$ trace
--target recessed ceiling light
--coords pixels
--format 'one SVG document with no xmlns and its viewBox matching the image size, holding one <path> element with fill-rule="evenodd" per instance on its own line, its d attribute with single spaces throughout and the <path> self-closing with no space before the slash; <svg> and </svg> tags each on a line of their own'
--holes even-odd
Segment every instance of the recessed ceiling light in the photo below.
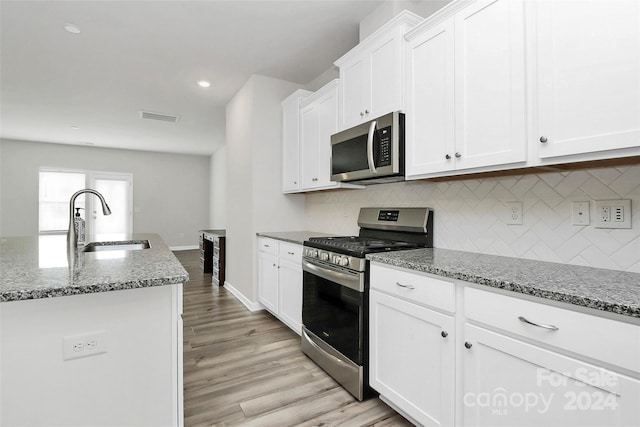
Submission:
<svg viewBox="0 0 640 427">
<path fill-rule="evenodd" d="M 82 31 L 80 29 L 77 25 L 70 23 L 65 23 L 64 25 L 64 29 L 68 32 L 74 34 L 78 34 Z"/>
<path fill-rule="evenodd" d="M 206 88 L 210 87 L 210 82 L 203 80 L 201 80 L 197 82 L 200 87 Z"/>
</svg>

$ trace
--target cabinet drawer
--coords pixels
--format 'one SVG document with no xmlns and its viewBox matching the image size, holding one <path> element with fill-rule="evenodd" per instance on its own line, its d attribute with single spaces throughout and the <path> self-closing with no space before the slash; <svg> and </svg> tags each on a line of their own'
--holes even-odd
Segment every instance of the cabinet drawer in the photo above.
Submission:
<svg viewBox="0 0 640 427">
<path fill-rule="evenodd" d="M 279 242 L 279 258 L 284 259 L 300 264 L 302 257 L 302 250 L 303 250 L 301 245 L 293 244 L 285 242 Z"/>
<path fill-rule="evenodd" d="M 451 282 L 437 279 L 410 272 L 406 270 L 401 270 L 384 267 L 372 262 L 370 272 L 370 283 L 371 289 L 375 289 L 416 303 L 440 309 L 451 313 L 455 312 L 455 284 Z"/>
<path fill-rule="evenodd" d="M 480 323 L 534 340 L 637 372 L 640 372 L 640 326 L 573 311 L 535 302 L 472 288 L 465 288 L 464 303 L 465 313 L 468 320 Z"/>
<path fill-rule="evenodd" d="M 260 237 L 258 239 L 258 249 L 263 252 L 270 253 L 277 256 L 278 254 L 278 241 L 272 239 Z"/>
</svg>

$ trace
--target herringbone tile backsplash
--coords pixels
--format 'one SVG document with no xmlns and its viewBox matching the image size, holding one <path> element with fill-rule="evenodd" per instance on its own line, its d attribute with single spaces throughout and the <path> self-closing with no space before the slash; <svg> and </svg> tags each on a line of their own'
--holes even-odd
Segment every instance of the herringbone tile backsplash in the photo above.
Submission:
<svg viewBox="0 0 640 427">
<path fill-rule="evenodd" d="M 630 271 L 640 273 L 640 165 L 566 172 L 440 182 L 414 181 L 369 186 L 364 190 L 347 190 L 308 194 L 306 198 L 306 224 L 308 230 L 345 235 L 358 234 L 357 218 L 360 207 L 368 206 L 383 207 L 428 206 L 435 210 L 434 247 L 441 248 Z M 595 200 L 632 199 L 632 229 L 598 229 L 594 227 Z M 589 201 L 591 221 L 589 226 L 572 226 L 572 201 Z M 506 225 L 508 212 L 505 202 L 521 201 L 523 206 L 523 225 Z"/>
</svg>

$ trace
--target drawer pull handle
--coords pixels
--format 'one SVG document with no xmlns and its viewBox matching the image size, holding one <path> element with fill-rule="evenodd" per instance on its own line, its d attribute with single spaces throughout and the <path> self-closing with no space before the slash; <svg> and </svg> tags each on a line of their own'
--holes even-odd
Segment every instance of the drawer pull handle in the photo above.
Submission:
<svg viewBox="0 0 640 427">
<path fill-rule="evenodd" d="M 521 322 L 538 327 L 551 330 L 559 330 L 559 328 L 553 325 L 538 324 L 530 321 L 527 319 L 521 316 L 517 317 Z"/>
<path fill-rule="evenodd" d="M 415 287 L 411 285 L 405 285 L 398 282 L 396 282 L 396 285 L 404 288 L 411 289 L 411 290 L 415 289 Z"/>
<path fill-rule="evenodd" d="M 268 247 L 267 248 L 271 246 L 267 244 L 264 244 L 264 247 Z"/>
<path fill-rule="evenodd" d="M 288 254 L 291 255 L 295 255 L 295 253 L 293 252 L 288 251 Z"/>
</svg>

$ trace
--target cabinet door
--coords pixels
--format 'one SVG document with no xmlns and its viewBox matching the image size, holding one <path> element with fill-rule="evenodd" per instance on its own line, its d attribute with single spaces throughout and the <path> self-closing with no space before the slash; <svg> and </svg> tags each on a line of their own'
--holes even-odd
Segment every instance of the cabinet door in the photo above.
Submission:
<svg viewBox="0 0 640 427">
<path fill-rule="evenodd" d="M 465 323 L 464 330 L 464 339 L 468 348 L 462 347 L 464 394 L 464 426 L 629 426 L 636 425 L 640 417 L 640 381 L 512 338 Z"/>
<path fill-rule="evenodd" d="M 269 253 L 260 251 L 258 259 L 258 293 L 259 301 L 269 310 L 274 314 L 278 314 L 278 260 L 276 255 Z"/>
<path fill-rule="evenodd" d="M 524 5 L 522 0 L 479 0 L 455 15 L 455 74 L 456 168 L 460 169 L 520 162 L 526 161 L 526 145 L 525 44 Z"/>
<path fill-rule="evenodd" d="M 453 425 L 454 415 L 454 387 L 455 379 L 454 363 L 455 323 L 454 318 L 371 289 L 370 294 L 370 385 L 398 408 L 417 421 L 426 426 Z"/>
<path fill-rule="evenodd" d="M 379 41 L 369 54 L 369 65 L 368 69 L 370 84 L 366 89 L 364 100 L 365 111 L 369 111 L 367 119 L 370 120 L 393 111 L 402 110 L 403 102 L 402 47 L 402 33 L 398 29 Z"/>
<path fill-rule="evenodd" d="M 538 91 L 536 139 L 539 157 L 543 158 L 640 146 L 640 1 L 577 0 L 573 1 L 536 1 L 537 81 Z"/>
<path fill-rule="evenodd" d="M 280 260 L 279 283 L 279 318 L 297 333 L 301 335 L 302 315 L 302 272 L 301 265 L 288 261 L 281 260 Z"/>
<path fill-rule="evenodd" d="M 369 75 L 370 65 L 367 57 L 362 55 L 355 58 L 350 62 L 340 67 L 341 109 L 341 129 L 352 127 L 364 121 L 368 113 L 368 106 L 364 107 L 367 102 L 367 96 L 370 86 Z"/>
<path fill-rule="evenodd" d="M 329 91 L 317 104 L 318 114 L 318 132 L 319 132 L 316 162 L 317 174 L 317 180 L 314 186 L 320 186 L 324 187 L 337 184 L 331 181 L 331 135 L 337 132 L 338 114 L 337 86 Z"/>
<path fill-rule="evenodd" d="M 312 92 L 302 90 L 298 90 L 282 103 L 282 115 L 283 137 L 282 149 L 283 151 L 283 179 L 282 183 L 283 187 L 283 192 L 290 192 L 298 190 L 300 186 L 300 169 L 299 165 L 300 159 L 300 151 L 299 147 L 300 135 L 300 101 Z"/>
<path fill-rule="evenodd" d="M 450 19 L 408 42 L 406 69 L 406 173 L 408 177 L 454 169 L 455 136 L 454 131 L 454 87 L 453 83 L 454 63 L 454 30 L 453 19 Z"/>
<path fill-rule="evenodd" d="M 301 112 L 300 121 L 302 138 L 300 146 L 301 154 L 300 160 L 301 169 L 300 173 L 301 177 L 301 189 L 309 189 L 317 186 L 319 173 L 318 167 L 319 163 L 318 157 L 319 155 L 320 135 L 319 110 L 315 103 L 302 108 Z"/>
</svg>

